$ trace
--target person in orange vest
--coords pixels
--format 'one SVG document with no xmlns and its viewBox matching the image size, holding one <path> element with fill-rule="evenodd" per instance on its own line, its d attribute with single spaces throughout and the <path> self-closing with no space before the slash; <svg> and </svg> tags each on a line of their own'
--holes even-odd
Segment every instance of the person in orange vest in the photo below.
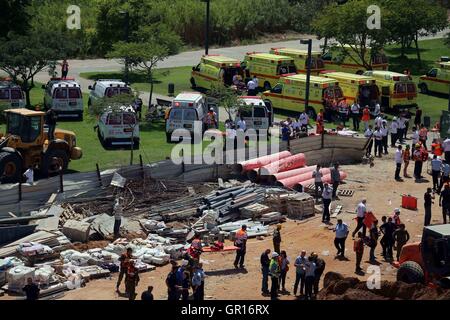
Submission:
<svg viewBox="0 0 450 320">
<path fill-rule="evenodd" d="M 362 121 L 363 123 L 364 121 L 364 130 L 367 131 L 369 127 L 370 115 L 370 111 L 368 106 L 366 105 L 363 110 Z"/>
<path fill-rule="evenodd" d="M 138 270 L 135 266 L 135 262 L 134 260 L 130 260 L 128 264 L 127 272 L 125 280 L 126 289 L 126 293 L 128 296 L 129 300 L 135 300 L 137 294 L 136 293 L 136 286 L 137 286 L 140 279 L 139 277 Z"/>
<path fill-rule="evenodd" d="M 400 214 L 400 209 L 398 208 L 397 207 L 394 211 L 394 215 L 392 216 L 393 222 L 396 228 L 397 228 L 401 225 Z"/>
<path fill-rule="evenodd" d="M 246 251 L 246 244 L 248 237 L 247 231 L 247 227 L 246 225 L 242 225 L 241 229 L 236 233 L 234 244 L 238 249 L 236 252 L 236 257 L 234 263 L 235 268 L 238 268 L 238 264 L 240 268 L 245 268 L 244 263 Z"/>
<path fill-rule="evenodd" d="M 186 257 L 192 267 L 194 267 L 200 260 L 200 256 L 202 252 L 202 245 L 200 237 L 200 234 L 195 234 L 194 238 L 190 246 L 187 251 L 187 257 Z"/>
<path fill-rule="evenodd" d="M 409 178 L 409 175 L 407 174 L 407 170 L 411 157 L 410 146 L 408 145 L 406 145 L 405 150 L 404 150 L 402 155 L 403 159 L 404 166 L 403 171 L 403 175 L 405 178 Z"/>
<path fill-rule="evenodd" d="M 324 131 L 324 124 L 323 126 L 324 120 L 324 116 L 323 109 L 320 109 L 320 111 L 318 115 L 317 114 L 316 123 L 316 133 L 318 134 L 322 134 Z"/>
<path fill-rule="evenodd" d="M 419 132 L 419 139 L 425 149 L 427 149 L 427 147 L 426 143 L 428 131 L 424 125 L 422 124 L 420 129 Z"/>
<path fill-rule="evenodd" d="M 441 144 L 439 140 L 437 139 L 433 139 L 432 143 L 431 148 L 432 153 L 437 156 L 440 157 L 443 155 L 443 149 Z"/>
</svg>

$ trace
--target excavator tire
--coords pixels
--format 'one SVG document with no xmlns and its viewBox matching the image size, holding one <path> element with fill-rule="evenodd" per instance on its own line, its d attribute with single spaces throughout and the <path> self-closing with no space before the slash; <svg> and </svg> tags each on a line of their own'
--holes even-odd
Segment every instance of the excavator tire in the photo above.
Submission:
<svg viewBox="0 0 450 320">
<path fill-rule="evenodd" d="M 425 279 L 424 272 L 421 266 L 417 263 L 413 261 L 407 261 L 400 265 L 400 266 L 397 272 L 397 281 L 401 281 L 409 284 L 416 283 L 421 283 L 423 284 Z"/>
<path fill-rule="evenodd" d="M 52 149 L 54 150 L 50 150 L 45 154 L 44 159 L 42 166 L 42 174 L 46 176 L 52 176 L 58 173 L 59 172 L 55 165 L 53 165 L 53 159 L 56 158 L 58 163 L 62 168 L 63 173 L 64 172 L 68 169 L 69 158 L 67 154 L 64 150 L 60 149 Z"/>
<path fill-rule="evenodd" d="M 22 172 L 22 160 L 18 154 L 14 153 L 4 152 L 0 152 L 0 183 L 15 183 L 20 181 Z"/>
</svg>

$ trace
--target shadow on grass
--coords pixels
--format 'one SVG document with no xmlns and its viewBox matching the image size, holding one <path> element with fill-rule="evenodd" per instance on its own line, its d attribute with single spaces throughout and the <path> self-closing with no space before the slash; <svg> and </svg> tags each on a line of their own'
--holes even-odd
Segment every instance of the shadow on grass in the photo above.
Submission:
<svg viewBox="0 0 450 320">
<path fill-rule="evenodd" d="M 423 60 L 420 63 L 418 59 L 411 59 L 407 57 L 403 57 L 397 56 L 399 57 L 389 57 L 389 70 L 394 71 L 401 73 L 406 69 L 410 70 L 411 74 L 416 75 L 422 75 L 427 73 L 431 68 L 435 66 L 435 61 Z"/>
<path fill-rule="evenodd" d="M 123 77 L 123 73 L 121 72 L 101 72 L 97 73 L 93 73 L 83 74 L 83 77 L 87 79 L 95 81 L 95 80 L 100 79 L 122 79 Z M 147 76 L 143 73 L 135 72 L 131 72 L 129 75 L 129 81 L 132 83 L 148 83 L 148 80 Z M 160 73 L 156 73 L 154 76 L 154 84 L 158 84 L 163 82 L 157 79 L 159 77 L 164 77 L 168 76 L 170 72 L 166 71 L 167 72 Z"/>
</svg>

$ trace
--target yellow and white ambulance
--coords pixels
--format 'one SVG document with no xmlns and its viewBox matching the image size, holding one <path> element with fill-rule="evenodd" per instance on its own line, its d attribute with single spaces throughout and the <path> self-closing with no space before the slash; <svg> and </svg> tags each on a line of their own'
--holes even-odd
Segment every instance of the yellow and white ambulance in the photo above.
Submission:
<svg viewBox="0 0 450 320">
<path fill-rule="evenodd" d="M 221 83 L 227 86 L 231 86 L 233 83 L 233 77 L 237 74 L 243 78 L 243 73 L 240 61 L 236 59 L 231 58 L 220 55 L 206 55 L 201 58 L 200 64 L 192 68 L 190 83 L 193 89 L 198 88 L 203 88 L 209 90 L 215 85 Z"/>
<path fill-rule="evenodd" d="M 293 58 L 297 69 L 297 73 L 307 73 L 307 63 L 308 51 L 299 49 L 287 48 L 272 48 L 270 51 L 271 54 L 286 56 Z M 315 75 L 319 75 L 321 71 L 325 70 L 324 62 L 322 58 L 322 53 L 319 51 L 312 51 L 311 60 L 311 74 Z"/>
<path fill-rule="evenodd" d="M 244 68 L 246 80 L 249 80 L 255 76 L 258 80 L 258 86 L 264 88 L 265 90 L 269 90 L 277 84 L 281 76 L 292 74 L 296 74 L 297 70 L 294 61 L 291 57 L 266 53 L 249 52 L 251 53 L 247 53 L 242 64 Z"/>
<path fill-rule="evenodd" d="M 378 71 L 374 70 L 372 71 L 366 71 L 364 75 L 375 79 L 381 94 L 380 99 L 380 105 L 383 110 L 392 109 L 415 107 L 417 106 L 417 85 L 412 79 L 412 77 L 404 74 L 388 71 Z"/>
<path fill-rule="evenodd" d="M 419 85 L 418 86 L 422 94 L 428 94 L 429 92 L 433 92 L 448 95 L 450 94 L 450 62 L 439 62 L 437 67 L 431 69 L 427 74 L 420 77 Z"/>
<path fill-rule="evenodd" d="M 282 77 L 277 85 L 269 91 L 265 91 L 261 96 L 267 105 L 274 108 L 283 109 L 298 112 L 303 112 L 305 108 L 306 82 L 306 75 L 302 74 L 299 74 Z M 336 80 L 323 77 L 311 76 L 310 83 L 310 93 L 308 107 L 306 111 L 308 116 L 314 120 L 320 109 L 331 110 L 344 98 L 343 92 Z"/>
<path fill-rule="evenodd" d="M 343 46 L 347 48 L 346 49 L 334 47 L 327 51 L 322 57 L 327 70 L 332 70 L 356 74 L 362 74 L 366 69 L 362 66 L 357 63 L 360 59 L 355 52 L 352 51 L 349 46 Z M 370 61 L 372 70 L 388 70 L 389 65 L 387 57 L 384 53 L 380 52 L 375 54 L 371 56 L 371 50 L 367 49 L 365 57 L 366 61 Z"/>
<path fill-rule="evenodd" d="M 354 101 L 357 101 L 362 108 L 367 105 L 373 108 L 378 101 L 379 103 L 380 92 L 376 84 L 376 80 L 372 77 L 367 76 L 348 73 L 331 71 L 322 71 L 321 76 L 333 79 L 339 82 L 339 85 L 342 90 L 348 104 L 353 104 Z"/>
</svg>

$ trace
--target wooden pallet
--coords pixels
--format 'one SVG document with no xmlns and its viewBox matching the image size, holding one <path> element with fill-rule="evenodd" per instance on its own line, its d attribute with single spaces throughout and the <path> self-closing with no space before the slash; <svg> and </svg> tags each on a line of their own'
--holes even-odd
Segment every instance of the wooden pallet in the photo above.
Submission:
<svg viewBox="0 0 450 320">
<path fill-rule="evenodd" d="M 354 195 L 355 191 L 354 190 L 344 189 L 340 189 L 342 190 L 338 190 L 337 195 L 339 196 L 348 197 L 352 197 Z"/>
</svg>

